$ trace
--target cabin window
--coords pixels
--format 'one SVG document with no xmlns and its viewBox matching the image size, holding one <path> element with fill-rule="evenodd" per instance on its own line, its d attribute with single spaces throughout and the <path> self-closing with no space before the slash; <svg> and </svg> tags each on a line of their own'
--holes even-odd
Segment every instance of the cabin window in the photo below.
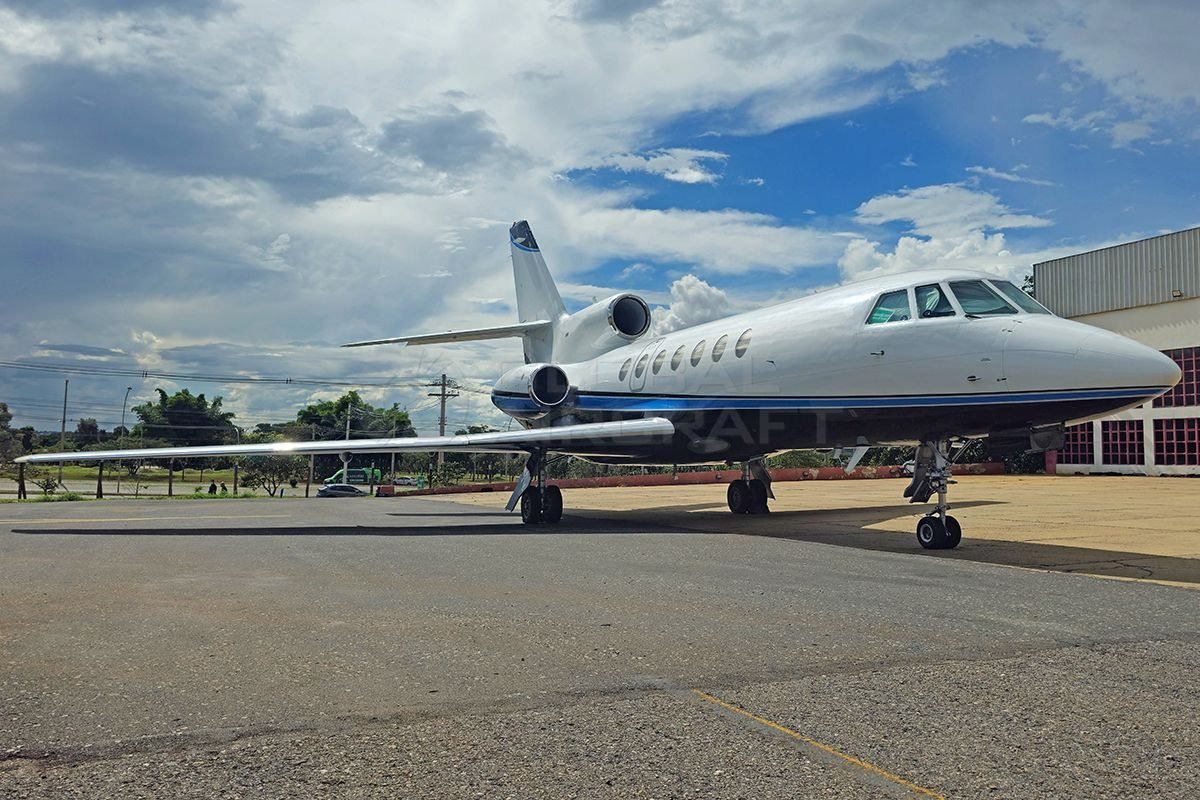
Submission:
<svg viewBox="0 0 1200 800">
<path fill-rule="evenodd" d="M 1043 314 L 1052 313 L 1027 293 L 1008 281 L 992 280 L 991 285 L 1002 293 L 1009 300 L 1028 313 Z"/>
<path fill-rule="evenodd" d="M 740 358 L 744 356 L 748 349 L 751 339 L 752 329 L 748 329 L 742 333 L 735 345 L 735 353 L 736 357 Z"/>
<path fill-rule="evenodd" d="M 917 314 L 918 318 L 929 318 L 954 316 L 956 313 L 946 295 L 938 284 L 917 286 L 915 291 Z"/>
<path fill-rule="evenodd" d="M 671 358 L 671 368 L 673 371 L 677 370 L 682 363 L 686 350 L 686 345 L 680 345 Z"/>
<path fill-rule="evenodd" d="M 950 287 L 963 309 L 964 313 L 970 316 L 1006 315 L 1015 313 L 1015 309 L 1000 295 L 981 280 L 951 281 Z"/>
<path fill-rule="evenodd" d="M 634 371 L 634 377 L 641 378 L 645 372 L 650 357 L 648 354 L 642 356 L 638 361 Z"/>
<path fill-rule="evenodd" d="M 619 380 L 624 381 L 628 376 L 633 363 L 632 359 L 627 359 L 622 365 L 619 371 Z"/>
<path fill-rule="evenodd" d="M 690 358 L 690 362 L 692 366 L 697 366 L 702 359 L 706 344 L 706 340 L 701 340 L 695 347 L 692 352 Z"/>
<path fill-rule="evenodd" d="M 728 339 L 728 335 L 722 335 L 715 343 L 711 355 L 713 362 L 718 362 L 722 357 L 727 345 Z"/>
<path fill-rule="evenodd" d="M 666 360 L 667 352 L 665 349 L 658 353 L 654 360 L 652 368 L 654 374 L 658 374 L 662 368 Z"/>
<path fill-rule="evenodd" d="M 875 305 L 868 319 L 868 324 L 878 324 L 899 321 L 911 320 L 911 311 L 909 303 L 907 289 L 883 294 Z"/>
</svg>

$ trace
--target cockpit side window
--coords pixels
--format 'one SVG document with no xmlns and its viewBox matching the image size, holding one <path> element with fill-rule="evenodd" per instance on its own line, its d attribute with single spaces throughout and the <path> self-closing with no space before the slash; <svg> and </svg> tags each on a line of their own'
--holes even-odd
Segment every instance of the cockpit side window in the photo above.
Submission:
<svg viewBox="0 0 1200 800">
<path fill-rule="evenodd" d="M 874 306 L 866 324 L 877 324 L 907 320 L 911 320 L 911 312 L 907 290 L 901 290 L 883 294 Z"/>
<path fill-rule="evenodd" d="M 929 318 L 953 316 L 957 314 L 939 284 L 916 286 L 915 293 L 918 318 Z"/>
<path fill-rule="evenodd" d="M 1010 315 L 1015 313 L 1016 309 L 994 290 L 989 287 L 982 280 L 950 281 L 950 288 L 958 300 L 965 314 L 969 316 Z"/>
<path fill-rule="evenodd" d="M 1009 281 L 991 280 L 990 283 L 1010 300 L 1027 313 L 1050 314 L 1051 312 L 1039 303 L 1028 294 Z"/>
</svg>

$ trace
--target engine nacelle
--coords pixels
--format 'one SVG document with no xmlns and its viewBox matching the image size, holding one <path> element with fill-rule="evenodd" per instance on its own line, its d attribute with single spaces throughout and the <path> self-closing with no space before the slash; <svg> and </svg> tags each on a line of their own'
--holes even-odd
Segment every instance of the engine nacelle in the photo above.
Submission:
<svg viewBox="0 0 1200 800">
<path fill-rule="evenodd" d="M 635 340 L 648 332 L 651 322 L 650 306 L 641 298 L 631 293 L 621 293 L 593 304 L 567 317 L 559 324 L 554 352 L 556 361 L 563 363 L 573 363 L 588 360 Z"/>
<path fill-rule="evenodd" d="M 516 368 L 504 374 L 496 383 L 492 392 L 493 403 L 505 412 L 517 417 L 536 418 L 547 415 L 558 408 L 570 407 L 574 393 L 565 371 L 556 365 L 540 363 L 533 363 Z"/>
</svg>

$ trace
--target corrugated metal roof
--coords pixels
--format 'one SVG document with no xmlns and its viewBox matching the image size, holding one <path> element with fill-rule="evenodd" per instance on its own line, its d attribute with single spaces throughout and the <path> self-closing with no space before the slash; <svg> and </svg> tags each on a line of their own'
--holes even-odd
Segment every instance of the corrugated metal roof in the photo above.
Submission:
<svg viewBox="0 0 1200 800">
<path fill-rule="evenodd" d="M 1200 227 L 1035 264 L 1034 275 L 1037 299 L 1061 317 L 1072 317 L 1172 301 L 1176 290 L 1185 298 L 1200 297 Z"/>
</svg>

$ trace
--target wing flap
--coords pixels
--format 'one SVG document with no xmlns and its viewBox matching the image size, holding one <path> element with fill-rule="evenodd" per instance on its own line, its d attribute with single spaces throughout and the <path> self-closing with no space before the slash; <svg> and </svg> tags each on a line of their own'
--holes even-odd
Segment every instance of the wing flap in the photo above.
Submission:
<svg viewBox="0 0 1200 800">
<path fill-rule="evenodd" d="M 270 455 L 289 455 L 449 451 L 495 453 L 524 452 L 541 449 L 569 453 L 610 453 L 612 448 L 619 450 L 640 445 L 660 444 L 674 433 L 674 426 L 668 419 L 656 418 L 570 425 L 557 427 L 439 437 L 412 437 L 346 440 L 285 442 L 123 450 L 44 453 L 21 456 L 14 461 L 28 463 L 44 463 L 148 459 Z"/>
<path fill-rule="evenodd" d="M 547 319 L 501 326 L 405 336 L 374 340 L 361 341 L 344 344 L 341 347 L 359 347 L 386 344 L 404 344 L 408 346 L 518 337 L 544 329 L 552 324 Z"/>
</svg>

